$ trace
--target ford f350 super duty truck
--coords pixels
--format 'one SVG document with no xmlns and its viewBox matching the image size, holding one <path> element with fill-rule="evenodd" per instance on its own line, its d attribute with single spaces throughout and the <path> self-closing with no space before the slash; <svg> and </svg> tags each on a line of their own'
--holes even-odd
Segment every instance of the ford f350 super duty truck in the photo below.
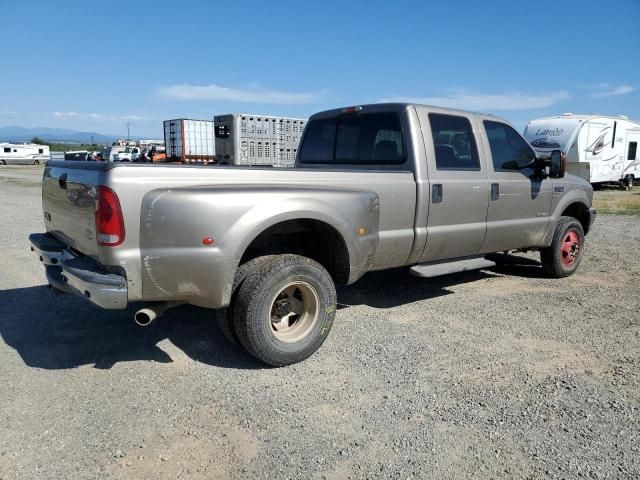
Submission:
<svg viewBox="0 0 640 480">
<path fill-rule="evenodd" d="M 554 151 L 550 159 L 538 159 L 530 145 L 506 122 L 494 116 L 412 104 L 377 104 L 325 111 L 311 117 L 303 137 L 294 169 L 91 163 L 49 161 L 43 176 L 42 197 L 46 233 L 31 234 L 32 249 L 45 266 L 48 282 L 56 289 L 83 297 L 104 309 L 123 309 L 133 302 L 145 302 L 135 315 L 138 324 L 148 324 L 169 306 L 185 303 L 211 308 L 224 333 L 266 364 L 280 366 L 304 360 L 319 348 L 331 329 L 336 309 L 335 283 L 352 284 L 368 271 L 410 266 L 413 274 L 426 277 L 495 265 L 486 256 L 496 252 L 539 250 L 543 268 L 552 278 L 573 274 L 582 259 L 584 238 L 594 219 L 591 186 L 581 178 L 564 174 L 563 152 Z"/>
</svg>

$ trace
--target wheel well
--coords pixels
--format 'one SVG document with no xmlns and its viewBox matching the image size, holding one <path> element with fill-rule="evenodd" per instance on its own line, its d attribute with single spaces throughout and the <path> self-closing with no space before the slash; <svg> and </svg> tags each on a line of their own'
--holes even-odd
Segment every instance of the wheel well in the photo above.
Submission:
<svg viewBox="0 0 640 480">
<path fill-rule="evenodd" d="M 272 226 L 261 233 L 249 244 L 242 257 L 240 264 L 262 255 L 291 253 L 306 256 L 320 263 L 329 273 L 335 282 L 344 284 L 348 282 L 350 270 L 349 252 L 342 236 L 335 228 L 324 222 L 311 219 L 298 219 L 281 222 Z"/>
<path fill-rule="evenodd" d="M 588 207 L 582 203 L 574 203 L 570 205 L 563 211 L 562 216 L 567 216 L 576 218 L 581 224 L 583 228 L 585 235 L 589 229 L 589 225 L 590 215 Z"/>
</svg>

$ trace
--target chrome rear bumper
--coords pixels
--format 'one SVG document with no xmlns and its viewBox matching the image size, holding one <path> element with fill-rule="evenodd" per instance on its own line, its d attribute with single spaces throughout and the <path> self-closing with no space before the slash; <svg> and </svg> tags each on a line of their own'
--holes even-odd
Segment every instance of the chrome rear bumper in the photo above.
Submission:
<svg viewBox="0 0 640 480">
<path fill-rule="evenodd" d="M 31 245 L 31 249 L 45 266 L 46 276 L 50 285 L 60 291 L 83 297 L 104 309 L 123 309 L 127 307 L 128 297 L 126 277 L 108 272 L 103 266 L 88 258 L 76 255 L 67 249 L 65 245 L 50 235 L 46 234 L 32 234 L 29 238 Z"/>
</svg>

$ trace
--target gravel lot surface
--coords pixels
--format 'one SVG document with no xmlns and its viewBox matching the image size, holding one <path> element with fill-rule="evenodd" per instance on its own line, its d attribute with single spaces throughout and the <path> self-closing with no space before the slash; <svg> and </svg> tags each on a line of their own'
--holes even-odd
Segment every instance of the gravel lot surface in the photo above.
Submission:
<svg viewBox="0 0 640 480">
<path fill-rule="evenodd" d="M 131 478 L 496 478 L 640 478 L 640 216 L 600 216 L 588 239 L 586 255 L 576 275 L 564 280 L 545 279 L 538 266 L 521 266 L 455 275 L 433 280 L 412 277 L 406 269 L 370 274 L 355 285 L 339 289 L 340 309 L 331 335 L 320 351 L 304 363 L 281 369 L 267 369 L 225 341 L 213 325 L 210 311 L 180 306 L 146 329 L 135 326 L 131 311 L 107 312 L 69 295 L 54 297 L 46 286 L 42 268 L 29 251 L 27 234 L 42 231 L 39 179 L 43 168 L 35 167 L 0 167 L 0 238 L 2 246 L 0 274 L 0 479 Z"/>
</svg>

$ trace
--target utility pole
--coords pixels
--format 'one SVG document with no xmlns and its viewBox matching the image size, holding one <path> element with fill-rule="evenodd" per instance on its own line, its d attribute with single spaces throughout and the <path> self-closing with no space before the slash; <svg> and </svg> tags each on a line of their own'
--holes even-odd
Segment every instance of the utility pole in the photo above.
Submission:
<svg viewBox="0 0 640 480">
<path fill-rule="evenodd" d="M 130 139 L 130 122 L 127 122 L 126 126 L 127 128 L 127 141 L 131 140 Z"/>
</svg>

